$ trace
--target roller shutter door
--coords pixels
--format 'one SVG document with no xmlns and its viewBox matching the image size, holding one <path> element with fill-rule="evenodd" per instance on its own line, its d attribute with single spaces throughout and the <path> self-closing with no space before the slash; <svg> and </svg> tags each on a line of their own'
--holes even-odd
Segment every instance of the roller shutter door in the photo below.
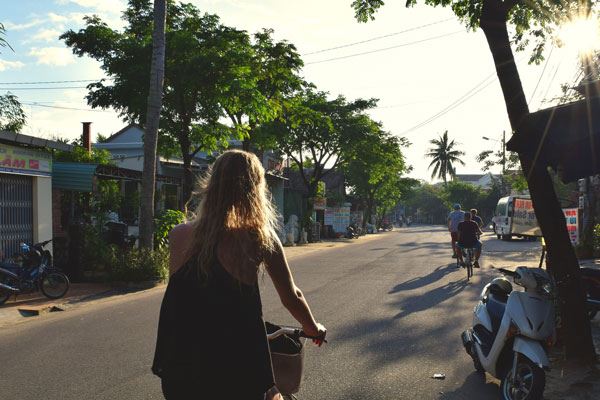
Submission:
<svg viewBox="0 0 600 400">
<path fill-rule="evenodd" d="M 13 175 L 0 173 L 0 247 L 4 252 L 5 257 L 10 257 L 15 253 L 19 251 L 19 242 L 23 242 L 31 244 L 33 241 L 33 180 L 31 176 Z"/>
</svg>

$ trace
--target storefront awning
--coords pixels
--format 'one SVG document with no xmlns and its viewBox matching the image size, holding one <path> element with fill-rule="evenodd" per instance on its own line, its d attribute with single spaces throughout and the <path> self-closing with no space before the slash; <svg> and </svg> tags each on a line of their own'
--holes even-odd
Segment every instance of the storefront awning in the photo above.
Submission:
<svg viewBox="0 0 600 400">
<path fill-rule="evenodd" d="M 85 192 L 92 192 L 94 177 L 101 179 L 111 179 L 122 180 L 141 181 L 143 172 L 121 168 L 110 165 L 64 162 L 54 162 L 52 173 L 52 184 L 54 188 L 65 190 Z M 156 180 L 160 182 L 177 185 L 181 184 L 180 179 L 173 177 L 157 175 Z"/>
<path fill-rule="evenodd" d="M 93 180 L 98 164 L 75 163 L 63 162 L 54 162 L 52 174 L 52 184 L 53 188 L 73 191 L 88 192 L 93 192 Z"/>
</svg>

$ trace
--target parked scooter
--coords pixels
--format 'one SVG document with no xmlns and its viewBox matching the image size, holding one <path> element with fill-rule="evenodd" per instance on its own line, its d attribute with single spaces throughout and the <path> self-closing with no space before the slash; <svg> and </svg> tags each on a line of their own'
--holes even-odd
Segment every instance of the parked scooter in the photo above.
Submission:
<svg viewBox="0 0 600 400">
<path fill-rule="evenodd" d="M 352 225 L 351 225 L 346 228 L 345 238 L 350 239 L 357 239 L 359 235 L 358 234 L 354 226 Z"/>
<path fill-rule="evenodd" d="M 24 243 L 20 243 L 20 252 L 19 256 L 22 260 L 22 265 L 6 262 L 0 262 L 0 305 L 7 301 L 11 295 L 15 295 L 35 292 L 39 290 L 47 297 L 52 299 L 56 299 L 64 296 L 68 290 L 69 286 L 69 281 L 67 276 L 57 269 L 52 266 L 52 260 L 51 253 L 43 248 L 52 241 L 50 240 L 30 246 Z"/>
<path fill-rule="evenodd" d="M 525 288 L 524 292 L 514 291 L 510 282 L 504 277 L 496 277 L 483 289 L 480 300 L 474 309 L 473 327 L 462 333 L 462 339 L 466 352 L 472 357 L 476 371 L 487 372 L 501 380 L 501 391 L 503 400 L 542 400 L 545 383 L 545 370 L 550 366 L 546 350 L 553 342 L 555 331 L 555 316 L 552 298 L 552 285 L 549 275 L 542 269 L 519 266 L 514 272 L 500 268 L 502 273 L 513 278 L 514 283 Z"/>
</svg>

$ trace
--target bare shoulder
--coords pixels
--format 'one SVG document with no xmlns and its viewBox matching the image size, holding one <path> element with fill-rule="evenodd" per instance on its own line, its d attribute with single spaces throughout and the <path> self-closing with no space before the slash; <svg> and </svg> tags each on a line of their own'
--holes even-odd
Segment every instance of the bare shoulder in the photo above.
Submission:
<svg viewBox="0 0 600 400">
<path fill-rule="evenodd" d="M 185 222 L 187 223 L 183 223 L 176 226 L 170 231 L 169 235 L 169 239 L 172 244 L 173 240 L 177 241 L 192 234 L 193 228 L 191 223 L 189 222 Z"/>
</svg>

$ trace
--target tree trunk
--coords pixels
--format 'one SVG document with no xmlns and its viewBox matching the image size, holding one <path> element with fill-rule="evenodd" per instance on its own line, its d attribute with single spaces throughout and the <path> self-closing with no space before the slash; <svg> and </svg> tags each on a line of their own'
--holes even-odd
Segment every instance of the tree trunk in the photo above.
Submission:
<svg viewBox="0 0 600 400">
<path fill-rule="evenodd" d="M 192 169 L 192 158 L 189 151 L 191 146 L 187 145 L 187 151 L 183 152 L 183 170 L 182 193 L 182 200 L 184 207 L 184 211 L 192 195 L 194 183 L 194 175 Z"/>
<path fill-rule="evenodd" d="M 162 102 L 162 97 L 164 77 L 165 53 L 166 0 L 154 0 L 154 17 L 152 61 L 150 75 L 150 81 L 144 137 L 144 166 L 142 180 L 142 188 L 140 220 L 139 226 L 140 238 L 140 247 L 148 249 L 153 249 L 154 221 L 154 205 L 156 170 L 156 160 L 158 132 Z"/>
<path fill-rule="evenodd" d="M 242 143 L 242 149 L 249 152 L 251 148 L 251 143 L 250 139 L 246 138 L 248 139 L 244 139 Z"/>
<path fill-rule="evenodd" d="M 558 326 L 560 338 L 565 347 L 566 358 L 587 362 L 596 359 L 589 324 L 585 310 L 585 299 L 581 289 L 579 265 L 567 231 L 563 213 L 555 192 L 552 180 L 545 166 L 538 163 L 533 164 L 531 154 L 520 153 L 519 157 L 523 171 L 527 180 L 536 216 L 547 244 L 548 254 L 548 268 L 556 283 L 559 297 L 559 308 L 560 318 Z M 497 75 L 502 89 L 509 119 L 515 135 L 524 135 L 528 133 L 521 130 L 522 124 L 529 113 L 528 106 L 510 44 L 506 23 L 508 11 L 504 9 L 504 4 L 497 0 L 485 0 L 482 11 L 481 26 L 486 38 L 495 63 Z"/>
</svg>

